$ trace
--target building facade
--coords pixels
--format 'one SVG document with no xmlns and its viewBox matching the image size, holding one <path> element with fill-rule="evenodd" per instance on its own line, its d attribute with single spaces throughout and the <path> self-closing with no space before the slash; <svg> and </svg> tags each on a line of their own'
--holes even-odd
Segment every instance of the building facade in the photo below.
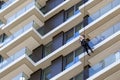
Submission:
<svg viewBox="0 0 120 80">
<path fill-rule="evenodd" d="M 120 75 L 120 0 L 0 0 L 0 80 L 119 80 L 120 78 L 119 73 Z M 89 50 L 90 56 L 87 55 L 80 43 L 80 35 L 84 35 L 90 39 L 89 44 L 94 52 L 93 54 Z"/>
</svg>

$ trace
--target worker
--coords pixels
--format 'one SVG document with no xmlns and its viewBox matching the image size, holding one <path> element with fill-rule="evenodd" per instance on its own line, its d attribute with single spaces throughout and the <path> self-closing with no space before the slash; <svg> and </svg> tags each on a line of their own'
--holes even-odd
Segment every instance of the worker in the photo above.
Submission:
<svg viewBox="0 0 120 80">
<path fill-rule="evenodd" d="M 84 35 L 80 36 L 80 38 L 81 45 L 84 49 L 84 52 L 85 50 L 90 57 L 89 50 L 88 52 L 89 48 L 93 54 L 93 51 L 91 47 L 90 47 L 88 43 L 90 40 L 89 38 L 85 39 L 85 35 Z"/>
</svg>

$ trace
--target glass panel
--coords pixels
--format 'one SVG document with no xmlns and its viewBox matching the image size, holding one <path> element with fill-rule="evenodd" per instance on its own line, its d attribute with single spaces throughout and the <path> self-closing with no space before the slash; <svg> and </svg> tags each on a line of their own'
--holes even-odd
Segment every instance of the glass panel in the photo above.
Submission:
<svg viewBox="0 0 120 80">
<path fill-rule="evenodd" d="M 50 66 L 48 67 L 47 68 L 43 70 L 43 78 L 42 76 L 43 79 L 41 80 L 49 80 L 51 77 L 51 73 L 50 75 L 51 71 Z"/>
<path fill-rule="evenodd" d="M 111 9 L 112 5 L 111 3 L 106 6 L 100 9 L 100 15 L 103 15 L 104 14 Z"/>
<path fill-rule="evenodd" d="M 120 0 L 113 0 L 112 5 L 112 7 L 114 7 L 120 4 Z"/>
<path fill-rule="evenodd" d="M 8 0 L 8 1 L 4 3 L 1 7 L 1 9 L 3 9 L 7 7 L 16 0 Z"/>
<path fill-rule="evenodd" d="M 114 28 L 114 32 L 116 32 L 120 30 L 120 22 L 118 23 L 115 25 L 114 26 L 113 30 Z"/>
<path fill-rule="evenodd" d="M 74 35 L 74 29 L 72 27 L 72 29 L 67 32 L 66 32 L 65 37 L 66 39 L 65 38 L 66 42 L 69 42 Z"/>
<path fill-rule="evenodd" d="M 83 72 L 80 73 L 74 77 L 69 80 L 83 80 Z"/>
<path fill-rule="evenodd" d="M 75 8 L 75 10 L 74 15 L 80 12 L 79 8 L 83 3 L 81 0 L 80 2 L 76 4 L 74 8 Z"/>
<path fill-rule="evenodd" d="M 74 7 L 73 7 L 67 10 L 67 19 L 73 16 L 74 14 Z"/>
<path fill-rule="evenodd" d="M 95 13 L 91 15 L 90 14 L 90 18 L 91 18 L 89 22 L 90 22 L 96 19 L 100 16 L 100 12 L 99 11 Z"/>
<path fill-rule="evenodd" d="M 49 55 L 52 51 L 52 42 L 51 42 L 46 45 L 45 46 L 45 56 Z"/>
<path fill-rule="evenodd" d="M 3 58 L 0 54 L 0 63 L 3 62 Z"/>
<path fill-rule="evenodd" d="M 69 54 L 65 57 L 66 59 L 66 65 L 65 69 L 68 68 L 74 64 L 74 53 L 73 52 Z"/>
<path fill-rule="evenodd" d="M 75 30 L 74 37 L 76 37 L 80 35 L 79 33 L 79 29 L 80 31 L 83 27 L 83 23 L 79 23 L 76 27 L 75 25 Z"/>
<path fill-rule="evenodd" d="M 33 2 L 29 4 L 25 7 L 25 10 L 29 10 L 30 8 L 34 6 L 35 3 Z"/>
<path fill-rule="evenodd" d="M 15 14 L 18 16 L 22 14 L 23 12 L 24 14 L 25 8 L 24 8 L 20 10 Z"/>
<path fill-rule="evenodd" d="M 80 47 L 76 50 L 75 51 L 75 56 L 74 61 L 77 62 L 79 61 L 79 55 L 84 52 L 83 51 L 82 47 Z"/>
<path fill-rule="evenodd" d="M 107 38 L 115 33 L 120 30 L 120 24 L 119 26 L 120 23 L 118 23 L 114 25 L 99 35 L 94 38 L 90 41 L 93 45 L 95 45 L 99 43 Z"/>
<path fill-rule="evenodd" d="M 81 73 L 79 74 L 75 77 L 75 80 L 83 80 L 83 73 Z"/>
<path fill-rule="evenodd" d="M 40 33 L 40 35 L 44 36 L 46 33 L 44 29 L 44 26 L 40 27 L 38 30 L 37 28 L 38 33 Z"/>
<path fill-rule="evenodd" d="M 83 1 L 81 1 L 75 5 L 75 11 L 79 10 L 79 8 L 83 3 Z"/>
<path fill-rule="evenodd" d="M 15 77 L 11 80 L 28 80 L 28 77 L 25 73 L 21 73 L 19 74 Z"/>
<path fill-rule="evenodd" d="M 16 37 L 21 34 L 23 33 L 23 29 L 18 30 L 20 31 L 14 32 L 16 33 L 12 35 L 15 37 Z"/>
<path fill-rule="evenodd" d="M 0 37 L 0 45 L 3 41 L 3 34 L 1 34 Z"/>
<path fill-rule="evenodd" d="M 7 23 L 8 23 L 19 17 L 21 15 L 30 9 L 34 4 L 34 2 L 32 2 L 30 3 L 20 10 L 11 16 L 7 19 Z"/>
<path fill-rule="evenodd" d="M 46 6 L 43 7 L 39 10 L 44 14 L 46 14 L 47 13 Z"/>
<path fill-rule="evenodd" d="M 102 61 L 97 64 L 93 66 L 89 69 L 89 76 L 91 76 L 103 68 Z"/>
<path fill-rule="evenodd" d="M 75 32 L 77 32 L 84 27 L 83 24 L 83 22 L 79 23 L 76 27 L 75 25 Z"/>
<path fill-rule="evenodd" d="M 7 23 L 8 23 L 14 20 L 16 17 L 14 14 L 13 16 L 12 16 L 7 19 Z"/>
<path fill-rule="evenodd" d="M 116 55 L 112 54 L 110 56 L 103 60 L 103 66 L 106 67 L 111 64 L 115 61 L 115 56 Z"/>
<path fill-rule="evenodd" d="M 68 64 L 72 62 L 74 57 L 73 52 L 71 53 L 70 54 L 66 56 L 66 64 Z"/>
</svg>

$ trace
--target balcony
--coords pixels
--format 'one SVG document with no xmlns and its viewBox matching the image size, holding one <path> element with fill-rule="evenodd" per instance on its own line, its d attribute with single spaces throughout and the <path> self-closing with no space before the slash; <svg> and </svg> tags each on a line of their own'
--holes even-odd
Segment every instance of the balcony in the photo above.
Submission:
<svg viewBox="0 0 120 80">
<path fill-rule="evenodd" d="M 30 3 L 25 6 L 23 7 L 25 8 L 23 8 L 11 16 L 7 19 L 7 23 L 9 23 L 13 21 L 17 18 L 21 16 L 23 14 L 28 11 L 34 6 L 34 2 L 32 2 Z"/>
<path fill-rule="evenodd" d="M 105 72 L 107 68 L 110 69 L 110 66 L 113 66 L 111 65 L 119 61 L 120 59 L 120 51 L 118 51 L 115 53 L 110 55 L 106 58 L 93 66 L 89 69 L 89 75 L 90 77 L 86 80 L 90 80 L 95 78 L 95 75 L 99 76 L 100 74 Z M 98 75 L 96 74 L 101 73 Z"/>
<path fill-rule="evenodd" d="M 120 14 L 119 12 L 120 8 L 120 6 L 119 5 L 115 5 L 117 6 L 113 6 L 115 7 L 110 10 L 107 11 L 109 12 L 104 13 L 106 14 L 100 15 L 96 20 L 96 17 L 94 21 L 90 21 L 90 25 L 89 22 L 89 20 L 90 16 L 87 17 L 89 18 L 85 20 L 88 20 L 88 25 L 85 27 L 86 33 L 87 34 L 91 37 L 94 37 L 88 34 L 91 33 L 97 28 L 100 26 L 102 25 L 100 24 L 104 24 L 104 23 L 109 21 L 111 19 L 115 17 L 115 16 Z M 79 32 L 83 34 L 84 30 L 84 29 Z M 116 1 L 117 0 L 115 0 L 115 1 Z M 94 36 L 95 36 L 95 35 L 94 34 Z"/>
<path fill-rule="evenodd" d="M 33 61 L 28 57 L 32 52 L 26 47 L 25 47 L 21 49 L 6 59 L 3 60 L 0 64 L 0 79 L 7 80 L 8 80 L 8 77 L 11 78 L 11 74 L 13 78 L 14 76 L 13 80 L 18 80 L 18 78 L 19 78 L 21 74 L 17 76 L 17 74 L 21 73 L 19 72 L 24 72 L 25 74 L 30 75 L 32 72 L 33 71 L 37 70 L 35 69 L 35 65 Z M 4 77 L 5 76 L 7 77 Z M 28 80 L 28 77 L 27 78 Z"/>
<path fill-rule="evenodd" d="M 30 55 L 32 53 L 28 48 L 24 48 L 14 54 L 8 58 L 4 60 L 2 60 L 4 61 L 0 63 L 0 73 L 3 69 L 7 68 L 6 69 L 11 66 L 11 64 L 15 62 L 20 59 L 20 57 L 24 56 L 25 55 Z M 9 65 L 9 66 L 8 67 L 8 65 Z"/>
<path fill-rule="evenodd" d="M 32 27 L 34 26 L 34 21 L 30 22 L 30 23 L 26 25 L 18 31 L 11 35 L 3 41 L 4 42 L 0 44 L 1 47 L 7 44 L 15 39 L 24 33 Z"/>
<path fill-rule="evenodd" d="M 89 44 L 93 47 L 94 46 L 103 41 L 107 38 L 119 31 L 120 31 L 120 22 L 118 22 L 118 23 L 112 26 L 105 31 L 103 32 L 99 35 L 92 39 L 91 40 Z"/>
<path fill-rule="evenodd" d="M 120 4 L 120 0 L 114 0 L 102 8 L 100 9 L 96 12 L 88 17 L 88 23 L 90 23 L 94 21 L 108 12 Z"/>
<path fill-rule="evenodd" d="M 12 53 L 24 47 L 27 47 L 31 50 L 35 49 L 35 48 L 41 44 L 41 39 L 39 34 L 37 33 L 36 28 L 36 24 L 32 19 L 33 17 L 29 18 L 28 17 L 28 21 L 27 19 L 24 23 L 20 23 L 23 25 L 21 26 L 20 24 L 19 29 L 17 25 L 18 30 L 14 31 L 14 33 L 10 33 L 10 37 L 8 34 L 8 37 L 4 38 L 3 43 L 2 41 L 0 45 L 1 49 L 0 47 L 1 55 L 5 58 L 9 57 L 7 56 L 14 54 Z M 8 53 L 9 52 L 11 53 Z"/>
</svg>

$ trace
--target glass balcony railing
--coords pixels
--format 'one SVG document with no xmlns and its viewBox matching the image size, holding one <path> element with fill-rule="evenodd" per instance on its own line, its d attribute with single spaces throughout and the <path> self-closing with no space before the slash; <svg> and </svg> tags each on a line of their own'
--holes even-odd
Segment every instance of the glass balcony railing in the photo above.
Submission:
<svg viewBox="0 0 120 80">
<path fill-rule="evenodd" d="M 112 2 L 100 9 L 96 12 L 88 17 L 88 23 L 90 23 L 97 19 L 112 9 L 119 5 L 120 5 L 120 0 L 113 0 Z"/>
<path fill-rule="evenodd" d="M 32 2 L 30 3 L 20 10 L 11 16 L 7 19 L 7 23 L 8 23 L 14 20 L 27 11 L 32 7 L 34 6 L 34 2 Z"/>
<path fill-rule="evenodd" d="M 92 47 L 96 45 L 104 40 L 118 31 L 120 31 L 120 22 L 116 24 L 111 27 L 99 35 L 94 38 L 90 41 L 90 44 Z"/>
<path fill-rule="evenodd" d="M 23 72 L 21 73 L 12 79 L 13 80 L 28 80 L 28 76 L 24 73 Z"/>
<path fill-rule="evenodd" d="M 1 4 L 1 9 L 0 10 L 3 10 L 4 9 L 14 2 L 16 0 L 9 0 L 3 4 L 2 6 Z"/>
<path fill-rule="evenodd" d="M 18 31 L 14 33 L 10 36 L 5 39 L 4 42 L 1 43 L 1 46 L 3 46 L 10 42 L 16 38 L 18 37 L 29 29 L 34 26 L 34 21 L 33 21 L 29 23 L 22 28 Z"/>
<path fill-rule="evenodd" d="M 119 60 L 120 60 L 120 50 L 116 52 L 117 53 L 112 54 L 103 60 L 96 64 L 90 68 L 89 69 L 89 77 L 104 69 L 108 67 L 110 65 Z"/>
<path fill-rule="evenodd" d="M 18 59 L 22 56 L 26 54 L 27 55 L 28 55 L 32 53 L 28 48 L 24 48 L 14 54 L 8 58 L 4 60 L 2 60 L 4 61 L 0 63 L 0 70 L 4 68 L 10 64 Z"/>
</svg>

